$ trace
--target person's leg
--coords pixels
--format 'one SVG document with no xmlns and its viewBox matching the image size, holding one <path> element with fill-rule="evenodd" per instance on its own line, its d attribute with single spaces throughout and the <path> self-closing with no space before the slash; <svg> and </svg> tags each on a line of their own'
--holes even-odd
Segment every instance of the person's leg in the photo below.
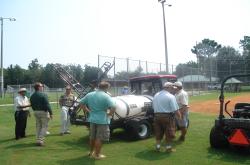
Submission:
<svg viewBox="0 0 250 165">
<path fill-rule="evenodd" d="M 103 144 L 102 141 L 109 141 L 110 136 L 110 132 L 109 125 L 105 125 L 107 124 L 103 125 L 99 124 L 97 126 L 97 130 L 95 142 L 95 159 L 101 159 L 106 157 L 105 155 L 101 154 L 102 144 Z"/>
<path fill-rule="evenodd" d="M 41 120 L 40 115 L 41 117 L 40 111 L 34 111 L 34 115 L 36 120 L 36 132 L 37 144 L 40 143 L 41 139 L 39 138 L 41 138 L 40 133 L 41 135 Z"/>
<path fill-rule="evenodd" d="M 160 151 L 162 136 L 163 138 L 163 126 L 161 122 L 162 122 L 162 118 L 160 117 L 155 117 L 154 122 L 155 137 L 156 141 L 156 151 Z"/>
<path fill-rule="evenodd" d="M 179 140 L 184 141 L 185 139 L 186 134 L 187 132 L 188 118 L 188 111 L 184 111 L 183 113 L 182 111 L 182 119 L 180 123 L 180 127 L 181 133 Z"/>
<path fill-rule="evenodd" d="M 89 141 L 90 149 L 89 156 L 92 156 L 94 154 L 95 150 L 95 145 L 96 131 L 96 124 L 92 123 L 90 123 L 89 136 Z"/>
<path fill-rule="evenodd" d="M 95 153 L 97 157 L 100 155 L 102 146 L 102 141 L 99 139 L 95 139 Z"/>
<path fill-rule="evenodd" d="M 26 130 L 27 122 L 28 112 L 27 111 L 23 111 L 21 114 L 21 128 L 22 126 L 21 131 L 21 135 L 22 139 L 24 137 L 26 137 L 25 130 Z"/>
<path fill-rule="evenodd" d="M 44 140 L 46 133 L 49 120 L 48 112 L 41 112 L 41 126 L 40 137 L 42 144 L 44 141 Z"/>
<path fill-rule="evenodd" d="M 20 137 L 20 116 L 19 118 L 20 114 L 19 113 L 21 112 L 16 111 L 14 116 L 15 118 L 15 138 L 17 141 Z"/>
<path fill-rule="evenodd" d="M 168 116 L 170 117 L 166 118 L 166 123 L 167 121 L 166 126 L 165 134 L 166 150 L 168 152 L 174 152 L 175 150 L 172 145 L 173 140 L 175 137 L 176 130 L 175 119 L 173 116 Z"/>
<path fill-rule="evenodd" d="M 66 121 L 65 129 L 66 133 L 70 133 L 69 129 L 70 125 L 70 116 L 68 111 L 67 110 L 66 116 L 67 120 Z"/>
<path fill-rule="evenodd" d="M 61 134 L 63 135 L 66 130 L 67 118 L 67 113 L 64 106 L 63 108 L 62 106 L 61 113 Z"/>
</svg>

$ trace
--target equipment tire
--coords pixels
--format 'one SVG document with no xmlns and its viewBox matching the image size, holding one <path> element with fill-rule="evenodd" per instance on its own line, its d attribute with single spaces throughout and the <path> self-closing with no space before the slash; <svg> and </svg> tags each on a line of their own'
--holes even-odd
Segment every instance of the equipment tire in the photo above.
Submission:
<svg viewBox="0 0 250 165">
<path fill-rule="evenodd" d="M 222 129 L 214 126 L 211 130 L 210 133 L 210 146 L 213 148 L 224 148 L 228 146 L 228 142 L 226 136 L 224 134 Z"/>
<path fill-rule="evenodd" d="M 143 120 L 129 122 L 126 128 L 127 133 L 128 133 L 130 136 L 132 132 L 132 138 L 138 140 L 146 139 L 146 138 L 150 137 L 152 131 L 152 127 L 150 123 L 145 119 L 141 119 Z"/>
</svg>

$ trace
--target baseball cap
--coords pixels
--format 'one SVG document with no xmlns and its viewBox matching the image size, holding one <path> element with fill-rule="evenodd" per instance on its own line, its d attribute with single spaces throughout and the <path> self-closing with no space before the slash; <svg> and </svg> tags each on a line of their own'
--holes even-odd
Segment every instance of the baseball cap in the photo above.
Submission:
<svg viewBox="0 0 250 165">
<path fill-rule="evenodd" d="M 173 83 L 169 82 L 165 82 L 167 83 L 164 83 L 163 87 L 166 88 L 174 86 L 173 85 Z"/>
<path fill-rule="evenodd" d="M 178 81 L 173 84 L 173 85 L 178 87 L 182 87 L 182 83 Z"/>
<path fill-rule="evenodd" d="M 28 90 L 25 88 L 20 88 L 18 91 L 18 93 L 22 92 L 26 92 Z"/>
</svg>

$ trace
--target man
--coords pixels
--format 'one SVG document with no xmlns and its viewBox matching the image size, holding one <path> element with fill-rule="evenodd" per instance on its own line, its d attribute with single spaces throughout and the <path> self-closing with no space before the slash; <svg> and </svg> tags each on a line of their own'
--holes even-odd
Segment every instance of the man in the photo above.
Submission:
<svg viewBox="0 0 250 165">
<path fill-rule="evenodd" d="M 181 134 L 179 138 L 180 141 L 185 141 L 185 136 L 187 132 L 188 120 L 188 96 L 187 92 L 183 90 L 183 87 L 181 82 L 175 82 L 174 85 L 176 88 L 176 92 L 175 96 L 177 101 L 177 103 L 180 109 L 181 119 L 182 120 L 178 120 L 178 122 L 181 132 Z"/>
<path fill-rule="evenodd" d="M 15 139 L 17 140 L 21 138 L 25 138 L 26 136 L 25 131 L 27 123 L 27 118 L 29 114 L 29 110 L 30 104 L 29 100 L 26 96 L 26 88 L 20 88 L 18 92 L 18 96 L 15 99 L 15 123 L 16 121 L 15 130 Z"/>
<path fill-rule="evenodd" d="M 61 128 L 60 135 L 69 134 L 70 134 L 69 128 L 70 124 L 70 117 L 69 113 L 70 107 L 72 107 L 74 103 L 75 99 L 75 97 L 72 93 L 71 91 L 71 87 L 70 86 L 66 86 L 65 90 L 66 90 L 65 94 L 61 96 L 59 100 L 59 104 L 61 108 Z"/>
<path fill-rule="evenodd" d="M 42 146 L 44 145 L 44 140 L 46 133 L 49 120 L 50 119 L 52 119 L 52 110 L 49 103 L 47 95 L 44 93 L 42 93 L 43 89 L 43 85 L 39 82 L 36 82 L 34 86 L 35 91 L 32 95 L 30 99 L 31 105 L 34 112 L 35 117 L 36 121 L 36 129 L 37 145 Z"/>
<path fill-rule="evenodd" d="M 96 159 L 102 159 L 106 157 L 106 156 L 101 154 L 102 142 L 103 141 L 109 141 L 110 132 L 109 128 L 110 120 L 110 116 L 112 116 L 115 111 L 115 104 L 111 97 L 107 93 L 108 90 L 110 86 L 111 85 L 107 82 L 100 82 L 98 86 L 98 90 L 92 92 L 87 94 L 82 100 L 81 98 L 80 104 L 82 107 L 84 111 L 89 113 L 89 116 L 88 120 L 90 123 L 90 151 L 89 156 L 92 156 Z"/>
<path fill-rule="evenodd" d="M 154 125 L 156 140 L 156 151 L 160 151 L 161 145 L 161 141 L 163 137 L 164 133 L 165 135 L 165 141 L 166 145 L 165 150 L 168 152 L 174 152 L 175 150 L 172 146 L 172 141 L 175 137 L 176 126 L 175 125 L 175 115 L 180 118 L 179 108 L 176 101 L 175 97 L 170 92 L 172 91 L 173 85 L 171 82 L 166 82 L 163 87 L 164 88 L 160 92 L 156 93 L 153 99 L 154 119 Z"/>
</svg>

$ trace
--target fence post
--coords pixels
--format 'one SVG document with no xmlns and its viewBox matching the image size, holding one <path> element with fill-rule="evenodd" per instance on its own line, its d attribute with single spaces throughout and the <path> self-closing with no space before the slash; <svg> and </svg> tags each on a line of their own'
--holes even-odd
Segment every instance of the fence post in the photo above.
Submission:
<svg viewBox="0 0 250 165">
<path fill-rule="evenodd" d="M 114 83 L 114 93 L 116 97 L 117 95 L 116 79 L 115 77 L 116 71 L 116 61 L 115 63 L 116 59 L 115 56 L 113 60 L 114 66 L 114 75 L 113 79 Z"/>
<path fill-rule="evenodd" d="M 127 74 L 129 71 L 129 58 L 127 58 Z"/>
</svg>

